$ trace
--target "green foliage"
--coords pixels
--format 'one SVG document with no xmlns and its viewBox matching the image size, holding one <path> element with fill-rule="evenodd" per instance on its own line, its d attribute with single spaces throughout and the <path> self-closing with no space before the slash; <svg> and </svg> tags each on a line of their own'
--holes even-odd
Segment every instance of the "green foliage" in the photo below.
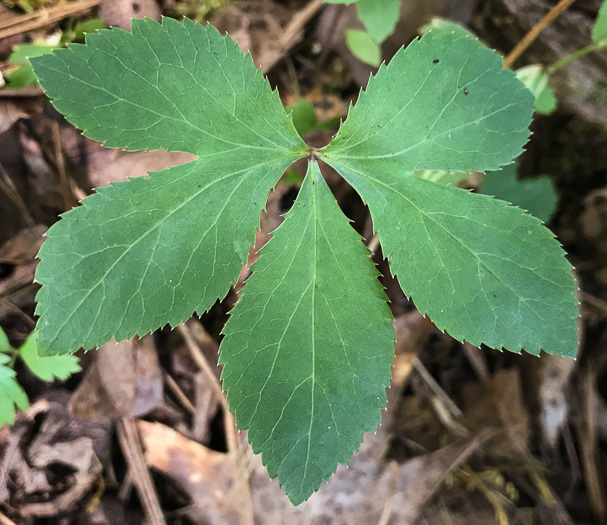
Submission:
<svg viewBox="0 0 607 525">
<path fill-rule="evenodd" d="M 291 114 L 292 120 L 295 128 L 300 136 L 303 137 L 317 126 L 318 121 L 314 107 L 310 102 L 300 97 L 296 104 L 290 105 L 285 107 L 286 111 Z"/>
<path fill-rule="evenodd" d="M 554 185 L 549 177 L 544 176 L 529 178 L 522 180 L 517 180 L 517 164 L 512 164 L 503 168 L 499 171 L 488 172 L 478 190 L 487 195 L 491 195 L 526 210 L 544 222 L 548 222 L 556 210 L 557 204 L 557 197 Z"/>
<path fill-rule="evenodd" d="M 349 48 L 356 57 L 362 61 L 376 67 L 380 65 L 381 61 L 381 49 L 379 45 L 367 32 L 360 30 L 346 30 L 346 41 Z"/>
<path fill-rule="evenodd" d="M 516 71 L 517 76 L 533 94 L 535 99 L 534 104 L 534 108 L 537 113 L 545 115 L 549 115 L 556 109 L 557 103 L 554 92 L 548 82 L 548 75 L 542 67 L 538 65 L 531 65 L 521 68 Z"/>
<path fill-rule="evenodd" d="M 29 407 L 29 402 L 27 396 L 15 378 L 15 373 L 11 366 L 7 366 L 12 362 L 10 356 L 0 352 L 0 426 L 7 424 L 13 424 L 15 419 L 15 413 L 16 409 L 25 410 Z"/>
<path fill-rule="evenodd" d="M 357 13 L 360 20 L 364 25 L 368 33 L 375 42 L 380 43 L 384 41 L 394 30 L 399 19 L 400 15 L 401 0 L 383 0 L 379 2 L 376 0 L 358 0 L 356 4 Z"/>
<path fill-rule="evenodd" d="M 30 335 L 19 349 L 19 355 L 31 372 L 42 381 L 51 382 L 57 379 L 64 380 L 74 373 L 80 371 L 78 360 L 75 356 L 70 354 L 54 356 L 39 356 L 35 335 L 35 333 Z"/>
<path fill-rule="evenodd" d="M 511 71 L 501 70 L 501 58 L 472 39 L 449 34 L 425 36 L 397 54 L 370 82 L 332 143 L 321 150 L 306 146 L 266 80 L 229 37 L 223 38 L 213 27 L 165 19 L 161 25 L 151 20 L 133 20 L 132 34 L 115 29 L 87 37 L 87 43 L 31 60 L 36 73 L 55 106 L 86 135 L 112 148 L 181 150 L 198 155 L 190 163 L 100 189 L 51 228 L 39 254 L 38 343 L 45 356 L 89 348 L 185 321 L 193 312 L 202 313 L 225 295 L 245 262 L 268 192 L 294 160 L 308 157 L 308 172 L 295 204 L 262 252 L 225 329 L 221 350 L 224 385 L 239 427 L 248 430 L 250 442 L 295 504 L 303 501 L 358 449 L 363 433 L 374 429 L 385 401 L 393 350 L 388 308 L 368 253 L 338 207 L 319 170 L 318 159 L 333 165 L 368 204 L 384 252 L 404 289 L 424 313 L 457 338 L 511 350 L 575 355 L 577 304 L 572 294 L 576 287 L 559 244 L 537 219 L 500 201 L 413 176 L 415 170 L 469 171 L 498 169 L 518 155 L 527 139 L 533 98 Z"/>
<path fill-rule="evenodd" d="M 339 123 L 339 117 L 331 118 L 323 121 L 319 121 L 313 104 L 304 98 L 299 98 L 296 104 L 285 106 L 286 111 L 291 114 L 291 117 L 296 130 L 301 137 L 305 137 L 309 132 L 319 130 L 331 130 Z M 301 182 L 301 176 L 298 181 Z"/>
<path fill-rule="evenodd" d="M 357 30 L 349 30 L 345 32 L 347 45 L 350 50 L 358 59 L 375 67 L 379 66 L 381 62 L 381 43 L 393 33 L 400 16 L 400 9 L 402 0 L 323 0 L 327 3 L 350 4 L 356 3 L 357 16 L 365 27 L 365 31 Z"/>
<path fill-rule="evenodd" d="M 56 379 L 65 379 L 75 372 L 79 371 L 78 359 L 72 355 L 39 357 L 34 333 L 33 332 L 18 350 L 12 348 L 4 331 L 0 327 L 0 426 L 14 423 L 15 417 L 15 409 L 26 410 L 30 405 L 26 394 L 15 378 L 15 372 L 13 368 L 15 358 L 19 356 L 32 373 L 43 381 L 52 381 Z"/>
<path fill-rule="evenodd" d="M 7 75 L 8 85 L 9 88 L 18 88 L 36 84 L 37 80 L 28 59 L 52 53 L 55 49 L 59 49 L 72 42 L 80 42 L 84 40 L 85 34 L 95 32 L 105 27 L 105 25 L 100 19 L 91 19 L 87 21 L 76 25 L 73 29 L 69 27 L 64 31 L 58 44 L 21 44 L 14 47 L 13 51 L 9 57 L 9 62 L 16 64 L 22 64 L 18 69 Z"/>
<path fill-rule="evenodd" d="M 602 4 L 594 26 L 592 32 L 592 38 L 593 42 L 599 42 L 607 40 L 607 0 L 604 0 Z"/>
<path fill-rule="evenodd" d="M 324 180 L 315 161 L 310 161 L 308 172 L 295 204 L 262 252 L 246 285 L 246 292 L 233 310 L 224 330 L 225 338 L 222 343 L 221 362 L 226 365 L 222 377 L 239 428 L 249 429 L 249 440 L 255 450 L 263 454 L 271 477 L 278 476 L 292 501 L 298 503 L 308 498 L 335 470 L 339 462 L 346 464 L 362 440 L 364 431 L 374 431 L 386 402 L 385 388 L 389 382 L 393 353 L 394 333 L 386 300 L 368 251 L 341 211 Z"/>
</svg>

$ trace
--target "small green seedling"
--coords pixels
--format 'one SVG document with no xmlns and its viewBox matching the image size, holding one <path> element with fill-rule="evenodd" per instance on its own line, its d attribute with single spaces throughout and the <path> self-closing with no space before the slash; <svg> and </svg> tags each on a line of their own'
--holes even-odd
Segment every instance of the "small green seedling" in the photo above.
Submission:
<svg viewBox="0 0 607 525">
<path fill-rule="evenodd" d="M 22 44 L 15 46 L 8 60 L 11 64 L 20 65 L 17 69 L 6 75 L 7 83 L 7 88 L 18 88 L 37 84 L 37 79 L 29 62 L 30 58 L 52 53 L 56 49 L 60 49 L 73 42 L 83 42 L 85 34 L 95 32 L 105 27 L 105 25 L 100 19 L 92 19 L 85 22 L 78 24 L 73 28 L 67 28 L 63 33 L 59 41 L 55 44 L 43 43 Z"/>
<path fill-rule="evenodd" d="M 376 67 L 381 64 L 381 45 L 394 31 L 399 19 L 402 0 L 324 0 L 326 3 L 351 4 L 355 3 L 358 17 L 365 27 L 365 30 L 346 30 L 346 43 L 353 54 L 362 61 Z"/>
<path fill-rule="evenodd" d="M 87 43 L 32 59 L 34 70 L 55 107 L 90 138 L 128 150 L 180 150 L 198 155 L 192 162 L 99 189 L 52 227 L 39 253 L 38 344 L 43 354 L 62 354 L 144 334 L 168 324 L 174 326 L 209 309 L 238 280 L 269 192 L 293 161 L 308 158 L 308 171 L 293 207 L 264 248 L 222 333 L 221 356 L 223 384 L 239 429 L 248 430 L 249 441 L 295 505 L 305 500 L 360 447 L 364 432 L 375 431 L 385 404 L 393 357 L 394 331 L 386 298 L 370 254 L 339 207 L 321 173 L 320 162 L 336 169 L 366 202 L 391 271 L 422 312 L 458 340 L 537 355 L 542 351 L 575 357 L 577 346 L 575 284 L 561 246 L 538 219 L 501 201 L 413 176 L 415 170 L 497 170 L 520 154 L 528 136 L 534 98 L 511 71 L 502 69 L 500 57 L 466 36 L 428 34 L 403 49 L 372 78 L 331 143 L 320 149 L 306 146 L 262 73 L 231 39 L 191 21 L 166 19 L 161 24 L 149 19 L 132 21 L 132 34 L 116 28 L 87 36 Z"/>
<path fill-rule="evenodd" d="M 39 356 L 34 333 L 29 336 L 19 349 L 12 348 L 4 331 L 0 327 L 0 426 L 7 424 L 13 424 L 15 419 L 15 409 L 26 410 L 29 406 L 29 400 L 23 389 L 16 379 L 13 367 L 16 359 L 20 358 L 33 374 L 41 380 L 49 382 L 59 379 L 63 380 L 79 370 L 78 359 L 72 355 L 50 356 Z"/>
</svg>

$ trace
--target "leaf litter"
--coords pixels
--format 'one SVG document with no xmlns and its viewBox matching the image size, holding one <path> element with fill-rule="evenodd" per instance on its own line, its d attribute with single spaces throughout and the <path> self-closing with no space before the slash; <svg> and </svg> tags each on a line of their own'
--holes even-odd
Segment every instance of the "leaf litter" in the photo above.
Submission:
<svg viewBox="0 0 607 525">
<path fill-rule="evenodd" d="M 479 524 L 504 513 L 512 519 L 516 518 L 518 501 L 509 491 L 508 484 L 488 475 L 500 473 L 529 497 L 537 515 L 551 516 L 584 515 L 578 504 L 572 504 L 565 491 L 557 492 L 561 487 L 537 463 L 528 458 L 529 464 L 509 471 L 504 464 L 522 450 L 529 454 L 529 440 L 534 436 L 529 417 L 538 417 L 538 409 L 521 395 L 535 383 L 541 387 L 552 379 L 554 393 L 568 383 L 567 378 L 576 374 L 577 365 L 570 364 L 565 372 L 556 374 L 546 371 L 516 371 L 524 367 L 518 359 L 491 355 L 487 357 L 489 376 L 484 381 L 470 372 L 471 365 L 459 345 L 431 327 L 422 331 L 421 342 L 408 349 L 415 356 L 421 356 L 425 366 L 438 380 L 445 395 L 460 407 L 463 413 L 461 421 L 469 431 L 471 437 L 463 439 L 454 435 L 440 414 L 441 408 L 426 390 L 426 402 L 406 403 L 407 409 L 394 416 L 396 407 L 408 398 L 422 400 L 423 383 L 413 370 L 411 356 L 397 363 L 396 370 L 401 369 L 399 387 L 390 389 L 389 396 L 399 390 L 399 397 L 390 399 L 387 415 L 401 422 L 424 420 L 431 425 L 430 440 L 425 440 L 423 432 L 410 440 L 406 430 L 395 431 L 394 423 L 390 423 L 391 431 L 384 422 L 376 434 L 368 434 L 360 453 L 348 469 L 340 467 L 335 484 L 320 501 L 311 500 L 308 511 L 304 505 L 293 511 L 279 491 L 276 483 L 269 480 L 258 459 L 247 450 L 254 515 L 260 523 L 273 522 L 270 517 L 291 522 L 324 523 L 328 518 L 331 523 L 340 523 L 340 515 L 357 517 L 356 512 L 369 512 L 368 516 L 377 521 L 386 515 L 395 520 L 399 518 L 428 523 L 435 522 L 445 509 L 450 509 L 454 522 L 472 523 L 471 516 L 477 516 Z M 84 487 L 95 487 L 91 479 L 99 475 L 91 449 L 107 468 L 107 472 L 114 470 L 107 456 L 109 449 L 107 427 L 101 434 L 106 440 L 101 447 L 75 444 L 63 436 L 58 439 L 48 425 L 37 429 L 38 434 L 47 434 L 49 440 L 72 444 L 71 452 L 83 460 L 70 459 L 69 446 L 46 451 L 45 445 L 36 444 L 32 449 L 40 456 L 33 463 L 37 469 L 42 470 L 48 484 L 49 466 L 55 469 L 59 458 L 79 475 L 74 478 L 76 490 L 64 490 L 64 497 L 47 494 L 45 505 L 31 507 L 15 498 L 15 493 L 4 487 L 6 499 L 17 512 L 14 517 L 33 516 L 35 512 L 58 512 L 65 510 L 73 515 L 76 507 L 89 500 Z M 148 464 L 170 478 L 180 479 L 188 472 L 200 481 L 200 490 L 205 490 L 220 481 L 205 473 L 204 467 L 188 462 L 174 472 L 160 468 L 158 463 L 151 459 Z M 187 417 L 174 417 L 185 410 L 171 397 L 165 407 L 158 408 L 153 420 L 166 422 L 187 431 L 191 424 Z M 194 441 L 179 442 L 182 436 L 172 431 L 172 437 L 157 440 L 151 449 L 158 455 L 170 449 L 186 458 L 191 446 L 200 446 Z M 26 432 L 18 430 L 23 421 L 18 421 L 15 427 L 2 429 L 3 435 L 8 436 L 1 446 L 23 446 L 27 444 Z M 159 363 L 166 362 L 166 344 L 176 345 L 176 338 L 171 334 L 161 334 L 152 344 L 159 356 Z M 215 452 L 218 463 L 224 466 L 226 479 L 244 475 L 223 452 Z M 595 369 L 577 394 L 582 406 L 596 384 L 594 380 L 602 370 L 600 366 Z M 580 429 L 590 436 L 597 432 L 590 407 L 582 412 Z M 230 508 L 211 498 L 209 509 L 220 509 L 216 523 L 226 523 Z M 547 426 L 544 430 L 550 441 L 566 439 L 560 435 L 569 420 L 565 415 L 565 426 L 557 430 Z M 581 451 L 581 464 L 587 466 L 589 457 L 600 452 L 596 444 Z M 464 386 L 484 382 L 479 387 L 484 394 L 464 395 Z M 539 393 L 540 409 L 551 406 L 551 395 Z M 18 477 L 21 488 L 28 480 L 42 476 L 37 471 Z M 593 495 L 593 509 L 600 511 L 600 481 Z M 26 460 L 14 459 L 13 471 L 25 468 Z M 601 480 L 599 474 L 587 469 L 580 476 Z M 197 492 L 182 486 L 181 490 L 194 502 Z M 484 414 L 475 425 L 465 423 L 475 413 Z M 17 326 L 13 313 L 3 318 L 3 325 L 8 318 L 9 326 Z M 36 406 L 30 410 L 30 421 L 43 412 Z M 488 437 L 482 432 L 489 424 L 496 433 Z M 117 492 L 110 482 L 103 498 Z M 144 443 L 152 431 L 140 431 Z M 413 334 L 421 329 L 418 322 L 412 322 Z M 548 494 L 552 494 L 556 503 L 547 506 Z M 12 337 L 26 332 L 22 327 L 19 331 L 9 331 Z M 59 419 L 58 427 L 68 425 L 69 419 Z M 44 480 L 28 490 L 44 488 Z M 405 310 L 411 307 L 404 302 L 395 306 Z M 576 494 L 585 496 L 579 485 L 574 488 Z M 166 516 L 170 522 L 176 518 L 167 511 Z M 474 476 L 482 478 L 474 483 L 468 481 Z M 402 500 L 414 502 L 410 505 L 401 505 Z M 194 523 L 201 515 L 193 514 Z M 239 506 L 232 501 L 232 511 Z M 102 418 L 103 425 L 112 425 Z M 141 429 L 150 424 L 141 422 Z M 79 473 L 89 469 L 87 476 Z M 501 508 L 494 502 L 502 500 Z M 574 464 L 575 457 L 567 460 Z M 110 366 L 105 372 L 112 374 Z"/>
</svg>

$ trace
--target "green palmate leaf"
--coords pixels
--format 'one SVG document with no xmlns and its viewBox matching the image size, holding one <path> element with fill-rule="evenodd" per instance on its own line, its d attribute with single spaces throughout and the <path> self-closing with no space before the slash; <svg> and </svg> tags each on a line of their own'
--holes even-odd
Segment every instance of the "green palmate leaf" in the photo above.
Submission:
<svg viewBox="0 0 607 525">
<path fill-rule="evenodd" d="M 58 379 L 64 380 L 74 373 L 80 371 L 77 357 L 73 355 L 46 356 L 39 356 L 35 337 L 35 333 L 32 333 L 19 349 L 19 354 L 23 361 L 33 374 L 43 381 L 49 382 Z"/>
<path fill-rule="evenodd" d="M 6 364 L 10 362 L 10 357 L 0 352 L 0 426 L 14 423 L 15 417 L 15 409 L 18 408 L 25 411 L 29 406 L 29 402 L 27 396 L 19 384 L 15 379 L 15 371 Z"/>
<path fill-rule="evenodd" d="M 400 12 L 401 0 L 384 0 L 380 1 L 374 0 L 359 0 L 356 4 L 357 13 L 360 20 L 364 25 L 371 37 L 378 43 L 382 42 L 393 32 L 400 17 Z"/>
<path fill-rule="evenodd" d="M 599 42 L 607 39 L 607 0 L 604 0 L 602 4 L 594 26 L 592 32 L 592 40 L 595 42 Z"/>
<path fill-rule="evenodd" d="M 330 158 L 366 159 L 375 165 L 388 164 L 400 171 L 434 169 L 448 171 L 468 171 L 472 169 L 496 169 L 520 154 L 529 134 L 527 127 L 530 121 L 532 96 L 510 71 L 502 71 L 499 57 L 491 50 L 481 47 L 475 39 L 463 36 L 447 34 L 433 35 L 429 33 L 395 55 L 388 67 L 384 66 L 371 80 L 336 137 L 325 151 Z"/>
<path fill-rule="evenodd" d="M 526 178 L 522 180 L 517 180 L 517 165 L 513 164 L 505 167 L 500 171 L 488 172 L 479 188 L 479 192 L 499 198 L 526 210 L 544 222 L 548 222 L 556 210 L 557 204 L 557 197 L 554 186 L 549 177 L 545 176 Z"/>
<path fill-rule="evenodd" d="M 225 366 L 222 377 L 239 429 L 249 429 L 249 440 L 256 452 L 261 452 L 271 477 L 277 476 L 294 504 L 307 499 L 335 470 L 338 463 L 346 463 L 358 448 L 364 431 L 373 431 L 379 422 L 380 410 L 386 403 L 385 389 L 388 384 L 393 355 L 394 333 L 384 295 L 368 251 L 339 208 L 322 177 L 316 163 L 312 161 L 297 200 L 270 242 L 265 247 L 224 330 L 226 335 L 221 347 L 221 361 Z"/>
<path fill-rule="evenodd" d="M 306 147 L 297 134 L 278 99 L 252 61 L 229 37 L 223 38 L 211 25 L 206 28 L 186 19 L 183 24 L 165 18 L 162 25 L 149 19 L 133 21 L 132 34 L 116 28 L 87 36 L 87 46 L 77 45 L 31 62 L 53 104 L 88 136 L 109 146 L 133 150 L 167 149 L 198 154 L 196 161 L 100 189 L 50 229 L 41 250 L 36 279 L 43 285 L 37 297 L 39 352 L 44 355 L 66 353 L 81 346 L 89 348 L 103 344 L 111 338 L 122 339 L 186 320 L 194 311 L 203 312 L 228 291 L 246 257 L 268 193 L 286 167 L 305 152 Z"/>
<path fill-rule="evenodd" d="M 572 294 L 576 287 L 560 246 L 538 220 L 502 202 L 414 177 L 409 171 L 421 169 L 453 170 L 496 169 L 517 156 L 527 138 L 533 98 L 511 71 L 502 70 L 500 58 L 471 39 L 429 34 L 396 55 L 388 67 L 383 67 L 362 94 L 336 138 L 323 152 L 326 159 L 358 192 L 369 207 L 385 255 L 391 257 L 391 269 L 406 293 L 411 296 L 422 313 L 427 313 L 437 326 L 459 339 L 494 347 L 537 354 L 541 350 L 575 357 L 577 304 Z"/>
</svg>

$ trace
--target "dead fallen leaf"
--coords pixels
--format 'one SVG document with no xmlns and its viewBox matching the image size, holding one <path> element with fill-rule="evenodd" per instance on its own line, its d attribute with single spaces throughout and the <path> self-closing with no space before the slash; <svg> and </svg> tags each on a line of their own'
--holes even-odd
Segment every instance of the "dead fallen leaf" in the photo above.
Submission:
<svg viewBox="0 0 607 525">
<path fill-rule="evenodd" d="M 490 450 L 492 454 L 503 459 L 511 460 L 513 456 L 528 455 L 528 450 L 530 430 L 530 420 L 523 394 L 519 369 L 515 368 L 499 370 L 484 383 L 467 383 L 462 390 L 463 406 L 463 412 L 462 423 L 473 432 L 479 432 L 489 427 L 500 428 L 504 429 L 508 439 L 504 439 L 503 435 L 490 440 L 484 447 L 485 451 Z"/>
<path fill-rule="evenodd" d="M 4 133 L 18 120 L 22 118 L 29 118 L 37 114 L 41 113 L 45 99 L 40 89 L 38 87 L 33 93 L 31 89 L 26 91 L 9 89 L 0 91 L 0 134 Z"/>
<path fill-rule="evenodd" d="M 76 416 L 84 418 L 97 417 L 137 417 L 149 412 L 162 402 L 163 388 L 163 379 L 152 337 L 147 336 L 137 340 L 129 340 L 118 343 L 110 342 L 99 349 L 95 354 L 95 360 L 73 395 L 71 402 L 72 411 Z"/>
<path fill-rule="evenodd" d="M 48 228 L 44 225 L 38 224 L 33 226 L 24 228 L 20 230 L 0 247 L 0 263 L 17 264 L 22 264 L 33 261 L 44 239 L 44 235 Z"/>
<path fill-rule="evenodd" d="M 219 453 L 189 439 L 162 424 L 138 421 L 137 425 L 144 445 L 146 461 L 150 467 L 167 475 L 179 485 L 192 499 L 191 507 L 189 511 L 190 516 L 195 522 L 221 525 L 238 524 L 238 506 L 226 507 L 225 505 L 232 486 L 234 482 L 231 462 L 227 454 Z"/>
<path fill-rule="evenodd" d="M 0 455 L 0 470 L 3 474 L 0 490 L 0 500 L 7 503 L 23 517 L 54 517 L 62 513 L 76 509 L 86 503 L 87 496 L 92 493 L 104 469 L 110 470 L 111 440 L 110 434 L 111 424 L 108 420 L 93 420 L 83 421 L 73 418 L 67 408 L 70 393 L 56 389 L 34 403 L 27 412 L 18 415 L 14 426 L 2 428 L 2 451 Z"/>
</svg>

